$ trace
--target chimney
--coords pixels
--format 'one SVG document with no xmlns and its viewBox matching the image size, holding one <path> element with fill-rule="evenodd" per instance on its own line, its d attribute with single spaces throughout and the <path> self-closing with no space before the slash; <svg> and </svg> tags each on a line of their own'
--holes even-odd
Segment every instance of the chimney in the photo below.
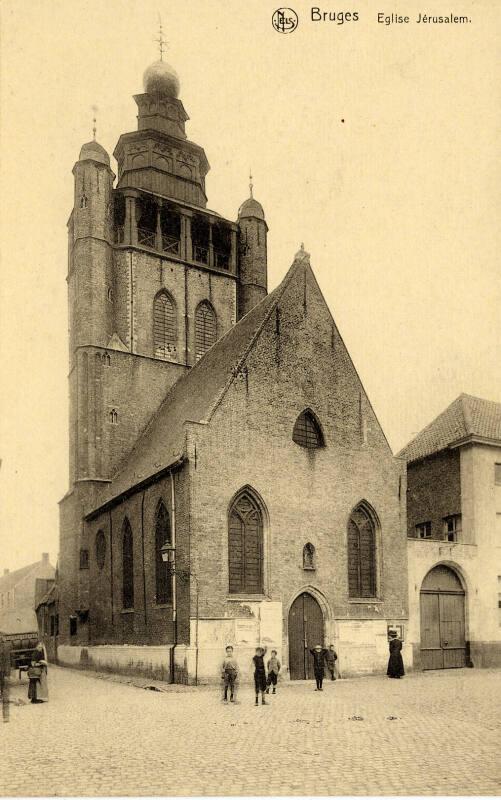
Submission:
<svg viewBox="0 0 501 800">
<path fill-rule="evenodd" d="M 47 563 L 49 562 L 49 553 L 42 553 L 42 562 L 46 564 Z"/>
<path fill-rule="evenodd" d="M 9 574 L 9 570 L 8 568 L 4 568 L 3 573 L 4 576 L 8 574 Z"/>
</svg>

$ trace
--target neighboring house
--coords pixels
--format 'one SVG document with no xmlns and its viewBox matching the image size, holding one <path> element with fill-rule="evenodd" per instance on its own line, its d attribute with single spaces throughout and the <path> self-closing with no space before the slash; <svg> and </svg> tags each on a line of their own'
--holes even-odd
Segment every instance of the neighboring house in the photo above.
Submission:
<svg viewBox="0 0 501 800">
<path fill-rule="evenodd" d="M 14 571 L 4 570 L 4 575 L 0 579 L 0 630 L 7 634 L 32 633 L 37 631 L 37 620 L 35 611 L 36 589 L 37 580 L 54 580 L 55 574 L 55 568 L 50 564 L 48 553 L 43 553 L 40 561 Z"/>
<path fill-rule="evenodd" d="M 398 454 L 407 460 L 407 511 L 409 598 L 409 623 L 408 640 L 413 646 L 415 668 L 436 669 L 468 665 L 477 667 L 501 665 L 501 404 L 462 394 Z"/>
<path fill-rule="evenodd" d="M 405 463 L 394 458 L 302 247 L 276 290 L 267 294 L 267 225 L 263 208 L 250 193 L 233 222 L 206 208 L 205 177 L 209 166 L 202 148 L 185 138 L 186 112 L 177 96 L 179 83 L 171 68 L 161 61 L 146 73 L 144 94 L 136 95 L 139 130 L 122 135 L 115 150 L 119 174 L 116 187 L 107 152 L 95 141 L 83 146 L 74 168 L 75 194 L 69 225 L 70 387 L 70 489 L 61 502 L 58 661 L 172 676 L 177 680 L 217 680 L 225 646 L 232 642 L 247 678 L 255 646 L 260 642 L 279 651 L 285 677 L 300 679 L 313 675 L 310 648 L 335 641 L 343 675 L 386 670 L 388 627 L 407 623 L 407 544 L 405 534 Z"/>
<path fill-rule="evenodd" d="M 52 661 L 57 661 L 57 647 L 59 628 L 58 599 L 57 576 L 56 579 L 48 580 L 37 580 L 35 607 L 38 624 L 38 631 L 40 640 L 45 644 L 49 660 Z"/>
</svg>

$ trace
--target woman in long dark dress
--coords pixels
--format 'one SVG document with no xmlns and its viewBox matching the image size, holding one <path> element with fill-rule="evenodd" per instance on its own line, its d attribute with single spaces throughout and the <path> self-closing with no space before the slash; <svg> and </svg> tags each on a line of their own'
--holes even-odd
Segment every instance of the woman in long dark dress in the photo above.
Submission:
<svg viewBox="0 0 501 800">
<path fill-rule="evenodd" d="M 388 664 L 387 675 L 391 678 L 400 678 L 405 675 L 403 661 L 401 653 L 402 647 L 402 643 L 395 631 L 390 633 L 391 638 L 389 642 L 389 650 L 390 654 Z"/>
<path fill-rule="evenodd" d="M 32 655 L 31 665 L 28 669 L 29 684 L 28 693 L 28 698 L 33 703 L 48 702 L 47 665 L 46 651 L 43 643 L 39 642 L 36 647 Z"/>
</svg>

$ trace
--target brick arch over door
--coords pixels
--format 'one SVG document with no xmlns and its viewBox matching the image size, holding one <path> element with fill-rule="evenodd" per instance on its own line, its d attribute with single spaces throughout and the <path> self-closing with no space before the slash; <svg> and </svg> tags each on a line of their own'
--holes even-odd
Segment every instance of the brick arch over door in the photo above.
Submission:
<svg viewBox="0 0 501 800">
<path fill-rule="evenodd" d="M 237 494 L 230 506 L 228 518 L 228 552 L 229 594 L 262 594 L 264 590 L 264 558 L 263 511 L 258 501 L 249 489 L 245 488 Z"/>
</svg>

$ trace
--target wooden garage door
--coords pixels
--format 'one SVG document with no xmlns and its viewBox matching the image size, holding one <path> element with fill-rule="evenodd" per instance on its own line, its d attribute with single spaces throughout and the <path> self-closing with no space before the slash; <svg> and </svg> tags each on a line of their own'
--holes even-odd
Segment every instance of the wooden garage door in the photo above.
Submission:
<svg viewBox="0 0 501 800">
<path fill-rule="evenodd" d="M 421 657 L 423 669 L 459 668 L 465 666 L 466 661 L 465 632 L 465 595 L 458 577 L 452 569 L 440 564 L 428 574 L 423 582 L 420 599 L 421 621 Z"/>
</svg>

